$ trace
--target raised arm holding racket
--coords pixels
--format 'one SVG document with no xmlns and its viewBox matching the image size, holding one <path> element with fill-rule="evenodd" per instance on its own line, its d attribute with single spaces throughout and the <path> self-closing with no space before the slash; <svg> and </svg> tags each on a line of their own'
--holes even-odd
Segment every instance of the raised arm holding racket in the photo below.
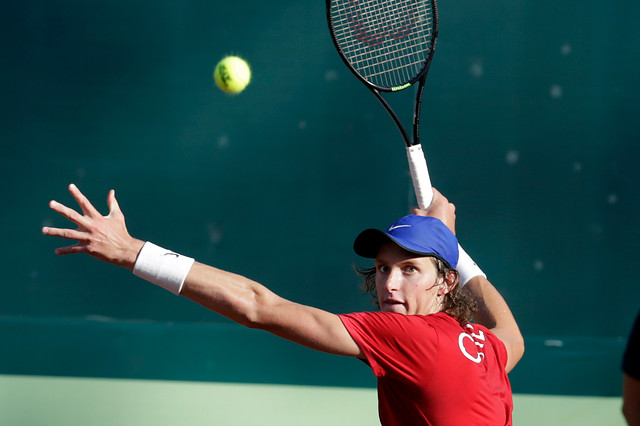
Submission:
<svg viewBox="0 0 640 426">
<path fill-rule="evenodd" d="M 425 82 L 434 56 L 438 34 L 438 10 L 436 0 L 326 0 L 327 19 L 331 36 L 338 53 L 351 72 L 372 92 L 388 112 L 400 132 L 405 145 L 411 176 L 419 208 L 424 209 L 430 205 L 433 196 L 431 179 L 420 139 L 420 116 Z M 397 93 L 413 86 L 417 83 L 413 117 L 413 137 L 411 138 L 397 115 L 381 93 Z M 461 280 L 464 285 L 470 279 L 482 273 L 463 248 L 459 247 Z"/>
</svg>

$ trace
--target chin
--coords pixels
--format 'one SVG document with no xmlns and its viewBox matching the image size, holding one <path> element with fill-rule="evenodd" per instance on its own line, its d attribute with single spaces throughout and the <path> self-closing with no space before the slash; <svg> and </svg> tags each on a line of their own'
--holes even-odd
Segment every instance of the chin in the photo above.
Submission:
<svg viewBox="0 0 640 426">
<path fill-rule="evenodd" d="M 381 308 L 382 312 L 386 312 L 403 314 L 407 315 L 407 310 L 405 306 L 401 304 L 383 304 Z"/>
</svg>

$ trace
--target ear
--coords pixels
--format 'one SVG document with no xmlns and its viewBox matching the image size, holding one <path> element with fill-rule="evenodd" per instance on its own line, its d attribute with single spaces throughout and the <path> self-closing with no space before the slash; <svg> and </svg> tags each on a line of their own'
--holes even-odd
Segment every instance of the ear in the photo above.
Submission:
<svg viewBox="0 0 640 426">
<path fill-rule="evenodd" d="M 457 276 L 455 271 L 449 271 L 445 275 L 443 280 L 440 284 L 440 287 L 438 291 L 438 296 L 443 296 L 447 294 L 454 289 L 457 284 Z"/>
</svg>

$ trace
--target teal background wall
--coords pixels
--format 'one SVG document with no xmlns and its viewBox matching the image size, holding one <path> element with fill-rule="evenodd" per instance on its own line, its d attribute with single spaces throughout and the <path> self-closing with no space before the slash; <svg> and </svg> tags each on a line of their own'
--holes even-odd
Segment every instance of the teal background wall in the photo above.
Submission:
<svg viewBox="0 0 640 426">
<path fill-rule="evenodd" d="M 146 283 L 126 272 L 84 256 L 56 257 L 52 250 L 65 243 L 40 236 L 40 227 L 68 225 L 46 207 L 51 198 L 73 206 L 66 185 L 74 181 L 106 214 L 106 191 L 115 188 L 132 234 L 260 281 L 280 295 L 338 313 L 371 308 L 351 265 L 363 263 L 350 251 L 354 236 L 365 227 L 383 227 L 415 204 L 402 143 L 393 124 L 376 100 L 345 68 L 330 42 L 322 2 L 287 1 L 239 3 L 210 1 L 3 1 L 1 55 L 2 131 L 0 179 L 3 280 L 0 289 L 0 374 L 74 376 L 370 387 L 375 384 L 365 366 L 353 360 L 315 353 L 263 333 L 244 329 L 192 303 Z M 493 2 L 440 2 L 441 33 L 426 89 L 422 133 L 434 184 L 456 203 L 460 242 L 506 296 L 527 340 L 527 355 L 511 375 L 514 391 L 520 393 L 619 396 L 619 364 L 626 337 L 640 305 L 640 289 L 636 282 L 639 194 L 638 66 L 640 62 L 639 4 L 627 0 L 604 5 L 596 0 L 534 3 L 497 0 Z M 211 74 L 217 60 L 228 53 L 244 56 L 253 68 L 253 82 L 244 93 L 231 97 L 215 89 Z M 391 100 L 403 118 L 411 115 L 412 93 Z"/>
</svg>

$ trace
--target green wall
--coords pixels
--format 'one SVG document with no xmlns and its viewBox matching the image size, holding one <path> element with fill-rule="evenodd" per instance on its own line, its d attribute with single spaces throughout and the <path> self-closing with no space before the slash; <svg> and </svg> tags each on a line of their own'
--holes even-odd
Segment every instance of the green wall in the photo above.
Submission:
<svg viewBox="0 0 640 426">
<path fill-rule="evenodd" d="M 354 236 L 365 227 L 383 227 L 415 204 L 401 141 L 394 125 L 372 95 L 347 71 L 334 49 L 327 31 L 323 3 L 290 1 L 238 3 L 206 1 L 30 0 L 3 3 L 2 74 L 1 192 L 5 206 L 0 212 L 4 278 L 0 287 L 0 374 L 48 375 L 371 387 L 374 383 L 365 367 L 355 361 L 316 353 L 239 326 L 88 256 L 56 257 L 52 251 L 63 243 L 39 235 L 41 225 L 66 226 L 46 205 L 52 198 L 72 205 L 66 185 L 74 181 L 104 211 L 107 190 L 115 188 L 132 234 L 262 282 L 280 295 L 338 313 L 371 308 L 351 265 L 363 263 L 350 251 Z M 629 0 L 603 5 L 595 0 L 535 3 L 499 0 L 493 3 L 442 2 L 440 36 L 425 95 L 422 133 L 434 184 L 457 205 L 459 239 L 509 301 L 527 340 L 527 355 L 512 375 L 513 389 L 519 393 L 619 396 L 619 361 L 634 315 L 640 307 L 640 287 L 635 283 L 638 231 L 640 130 L 637 119 L 640 5 Z M 253 82 L 243 94 L 231 97 L 215 88 L 211 75 L 215 63 L 229 52 L 247 58 L 253 69 Z M 402 117 L 411 117 L 412 93 L 391 99 Z"/>
</svg>

